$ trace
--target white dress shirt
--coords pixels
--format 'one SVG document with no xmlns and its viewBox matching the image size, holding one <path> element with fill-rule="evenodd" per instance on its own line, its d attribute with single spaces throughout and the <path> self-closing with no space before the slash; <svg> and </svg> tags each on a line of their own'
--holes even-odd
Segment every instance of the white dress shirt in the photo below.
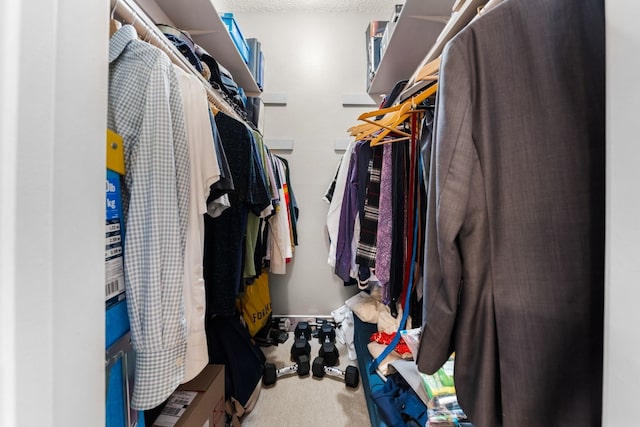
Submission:
<svg viewBox="0 0 640 427">
<path fill-rule="evenodd" d="M 136 352 L 135 380 L 131 405 L 138 410 L 154 408 L 167 399 L 184 378 L 184 361 L 186 346 L 186 329 L 183 297 L 184 257 L 189 201 L 189 154 L 182 102 L 175 72 L 169 58 L 159 49 L 138 39 L 136 31 L 131 25 L 125 25 L 111 37 L 109 49 L 109 68 L 108 127 L 123 137 L 126 170 L 122 189 L 125 229 L 124 258 L 126 298 L 134 348 Z"/>
</svg>

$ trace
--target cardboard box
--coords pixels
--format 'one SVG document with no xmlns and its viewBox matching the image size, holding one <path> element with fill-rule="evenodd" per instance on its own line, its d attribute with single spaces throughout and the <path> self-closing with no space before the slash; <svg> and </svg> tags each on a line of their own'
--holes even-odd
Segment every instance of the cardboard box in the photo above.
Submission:
<svg viewBox="0 0 640 427">
<path fill-rule="evenodd" d="M 177 390 L 172 394 L 161 413 L 155 421 L 152 427 L 225 427 L 225 414 L 224 410 L 225 394 L 224 386 L 225 382 L 224 365 L 207 365 L 197 377 L 190 381 L 179 386 Z"/>
<path fill-rule="evenodd" d="M 106 386 L 105 427 L 126 427 L 144 424 L 142 413 L 131 408 L 129 404 L 134 380 L 134 372 L 131 368 L 132 364 L 133 351 L 128 334 L 130 326 L 125 295 L 123 253 L 124 230 L 121 195 L 121 177 L 125 172 L 123 138 L 111 130 L 107 129 L 106 136 L 106 207 L 105 240 L 105 327 Z M 129 362 L 125 363 L 126 358 Z"/>
<path fill-rule="evenodd" d="M 366 32 L 367 67 L 367 89 L 369 88 L 378 66 L 381 58 L 381 43 L 388 21 L 371 21 L 368 26 Z"/>
<path fill-rule="evenodd" d="M 391 18 L 388 22 L 383 35 L 381 43 L 381 56 L 383 56 L 391 38 L 397 22 L 399 18 L 400 14 L 402 10 L 403 4 L 395 4 L 394 11 Z"/>
</svg>

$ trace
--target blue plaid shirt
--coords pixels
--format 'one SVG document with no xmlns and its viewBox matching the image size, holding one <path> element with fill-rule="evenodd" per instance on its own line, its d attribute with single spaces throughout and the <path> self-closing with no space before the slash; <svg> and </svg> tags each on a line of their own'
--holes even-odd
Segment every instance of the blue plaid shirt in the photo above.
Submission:
<svg viewBox="0 0 640 427">
<path fill-rule="evenodd" d="M 126 293 L 134 348 L 136 353 L 135 381 L 131 407 L 141 410 L 155 407 L 167 399 L 184 378 L 184 361 L 186 345 L 186 333 L 183 296 L 183 277 L 185 240 L 188 217 L 189 181 L 189 157 L 182 102 L 176 75 L 169 58 L 160 49 L 138 40 L 136 31 L 131 25 L 125 25 L 111 37 L 109 53 L 109 86 L 108 127 L 123 137 L 124 143 L 126 173 L 123 184 L 123 202 L 126 237 L 124 251 Z"/>
</svg>

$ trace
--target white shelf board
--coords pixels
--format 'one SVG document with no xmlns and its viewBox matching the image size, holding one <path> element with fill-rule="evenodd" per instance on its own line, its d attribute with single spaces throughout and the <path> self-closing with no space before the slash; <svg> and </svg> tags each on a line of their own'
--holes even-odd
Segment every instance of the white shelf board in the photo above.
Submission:
<svg viewBox="0 0 640 427">
<path fill-rule="evenodd" d="M 286 106 L 288 98 L 287 94 L 283 93 L 263 93 L 261 97 L 265 105 L 270 106 Z"/>
<path fill-rule="evenodd" d="M 347 150 L 349 144 L 353 141 L 353 138 L 345 137 L 347 138 L 341 137 L 343 138 L 335 138 L 334 141 L 334 151 L 346 151 L 346 148 Z"/>
<path fill-rule="evenodd" d="M 171 20 L 175 26 L 190 33 L 195 42 L 203 48 L 221 64 L 232 73 L 234 80 L 244 91 L 247 96 L 260 97 L 261 92 L 250 71 L 237 49 L 217 11 L 210 0 L 155 0 L 158 5 Z"/>
<path fill-rule="evenodd" d="M 375 99 L 380 95 L 389 93 L 398 81 L 410 78 L 431 48 L 451 15 L 454 0 L 407 0 L 404 5 L 374 77 L 368 90 L 369 95 Z"/>
<path fill-rule="evenodd" d="M 284 150 L 289 151 L 293 150 L 294 146 L 294 139 L 276 138 L 264 138 L 263 143 L 271 150 Z"/>
<path fill-rule="evenodd" d="M 353 106 L 357 107 L 364 106 L 375 106 L 377 105 L 374 101 L 372 97 L 367 94 L 364 93 L 360 94 L 342 94 L 342 105 L 346 107 Z"/>
</svg>

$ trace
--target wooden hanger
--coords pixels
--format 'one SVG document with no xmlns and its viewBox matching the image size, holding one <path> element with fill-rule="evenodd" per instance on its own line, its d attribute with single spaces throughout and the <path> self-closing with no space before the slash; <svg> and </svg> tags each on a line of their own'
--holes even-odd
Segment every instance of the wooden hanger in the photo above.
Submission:
<svg viewBox="0 0 640 427">
<path fill-rule="evenodd" d="M 382 116 L 387 114 L 398 110 L 401 106 L 399 104 L 393 106 L 369 112 L 363 113 L 357 119 L 366 122 L 358 125 L 351 126 L 348 130 L 352 136 L 356 136 L 360 134 L 364 134 L 368 135 L 381 128 L 376 123 L 378 122 L 385 123 L 380 120 L 375 123 L 367 119 L 371 117 Z"/>
<path fill-rule="evenodd" d="M 113 6 L 111 10 L 110 17 L 110 25 L 109 29 L 110 33 L 110 37 L 121 28 L 122 24 L 117 20 L 114 17 L 118 2 L 117 0 L 113 1 Z"/>
<path fill-rule="evenodd" d="M 412 135 L 398 128 L 414 114 L 420 114 L 423 112 L 415 107 L 437 92 L 438 83 L 434 83 L 418 95 L 408 99 L 402 103 L 390 107 L 361 114 L 358 119 L 366 123 L 349 128 L 350 134 L 360 140 L 371 140 L 370 145 L 375 146 L 383 143 L 394 142 L 408 139 Z M 381 119 L 374 121 L 368 118 L 381 115 L 385 114 Z M 387 138 L 391 134 L 400 136 L 400 138 Z"/>
<path fill-rule="evenodd" d="M 111 19 L 110 21 L 110 25 L 109 29 L 110 33 L 110 37 L 112 36 L 121 28 L 122 24 L 118 21 L 114 19 Z"/>
<path fill-rule="evenodd" d="M 436 93 L 438 88 L 438 83 L 436 82 L 424 90 L 424 91 L 417 95 L 411 98 L 411 105 L 415 106 L 420 104 L 426 100 L 428 98 Z M 406 102 L 409 100 L 405 101 Z"/>
<path fill-rule="evenodd" d="M 353 126 L 348 129 L 351 135 L 359 139 L 367 139 L 374 133 L 381 129 L 392 125 L 395 119 L 393 113 L 397 112 L 402 108 L 402 104 L 397 104 L 393 106 L 364 113 L 359 116 L 358 120 L 364 121 L 365 123 Z M 384 116 L 379 119 L 374 121 L 368 119 L 371 117 L 376 117 L 379 116 Z"/>
<path fill-rule="evenodd" d="M 384 139 L 384 143 L 407 139 L 409 134 L 397 128 L 414 114 L 419 112 L 415 107 L 434 94 L 437 90 L 438 73 L 441 61 L 441 56 L 422 66 L 415 76 L 414 87 L 419 82 L 427 82 L 431 81 L 436 82 L 426 87 L 424 91 L 407 99 L 401 103 L 385 108 L 364 113 L 359 116 L 358 120 L 366 122 L 348 128 L 348 132 L 357 139 L 364 140 L 371 140 L 371 146 L 379 145 Z M 385 138 L 391 133 L 402 136 L 401 138 L 393 139 Z M 370 117 L 384 116 L 375 121 L 369 120 Z"/>
<path fill-rule="evenodd" d="M 438 83 L 434 83 L 421 93 L 405 101 L 401 105 L 403 106 L 394 117 L 394 121 L 390 127 L 387 127 L 369 142 L 372 147 L 381 144 L 405 140 L 411 135 L 396 129 L 414 114 L 421 114 L 424 112 L 416 107 L 437 92 Z M 404 136 L 403 138 L 389 139 L 384 138 L 392 132 Z"/>
<path fill-rule="evenodd" d="M 363 140 L 376 140 L 385 136 L 392 132 L 406 137 L 411 135 L 399 129 L 398 128 L 398 118 L 405 116 L 412 106 L 407 103 L 403 103 L 387 108 L 366 113 L 359 116 L 359 120 L 363 121 L 366 123 L 350 128 L 351 133 L 356 139 Z M 377 120 L 370 120 L 369 117 L 378 116 L 382 113 L 386 113 L 383 117 Z M 382 131 L 381 135 L 379 132 Z"/>
<path fill-rule="evenodd" d="M 441 61 L 441 57 L 440 56 L 435 59 L 421 66 L 419 69 L 414 75 L 398 98 L 400 102 L 403 102 L 409 98 L 419 93 L 430 86 L 431 82 L 438 81 L 438 74 Z"/>
<path fill-rule="evenodd" d="M 426 81 L 434 81 L 438 79 L 438 73 L 441 60 L 441 56 L 431 61 L 421 67 L 416 76 L 415 82 Z"/>
<path fill-rule="evenodd" d="M 399 129 L 401 125 L 414 114 L 422 112 L 417 110 L 408 102 L 405 109 L 401 110 L 394 118 L 393 126 L 386 127 L 370 141 L 370 146 L 372 147 L 386 143 L 402 141 L 409 139 L 412 135 Z M 400 138 L 387 138 L 391 134 L 400 135 Z"/>
<path fill-rule="evenodd" d="M 400 130 L 397 127 L 389 126 L 385 124 L 379 122 L 371 121 L 367 119 L 362 119 L 366 122 L 367 122 L 380 129 L 380 128 L 385 129 L 389 132 L 393 132 L 404 136 L 410 136 L 410 134 Z"/>
<path fill-rule="evenodd" d="M 401 104 L 397 104 L 390 107 L 388 107 L 369 112 L 362 113 L 358 118 L 360 120 L 376 116 L 384 115 L 397 111 L 401 108 Z"/>
</svg>

